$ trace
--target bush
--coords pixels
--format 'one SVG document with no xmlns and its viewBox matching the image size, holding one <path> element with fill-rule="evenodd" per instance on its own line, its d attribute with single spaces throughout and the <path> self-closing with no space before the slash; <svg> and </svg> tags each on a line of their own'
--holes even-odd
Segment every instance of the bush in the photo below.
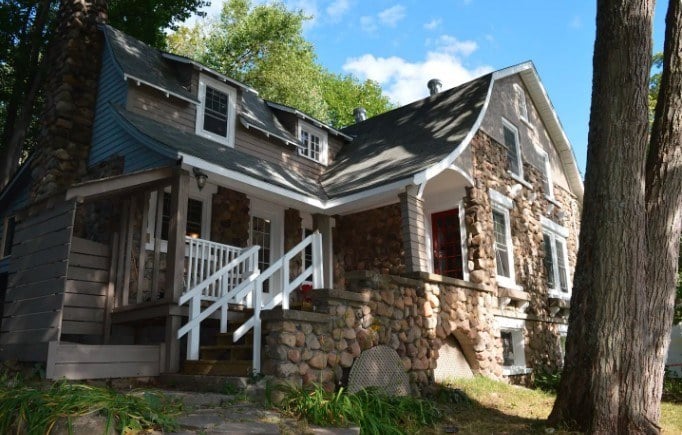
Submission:
<svg viewBox="0 0 682 435">
<path fill-rule="evenodd" d="M 327 392 L 320 384 L 309 388 L 300 389 L 285 385 L 275 387 L 284 393 L 284 397 L 277 406 L 285 414 L 306 419 L 308 423 L 324 426 L 337 426 L 344 427 L 353 424 L 359 425 L 363 434 L 400 434 L 417 432 L 421 428 L 435 424 L 442 417 L 435 403 L 410 397 L 396 397 L 388 396 L 373 388 L 365 389 L 353 394 L 347 393 L 342 389 L 336 392 Z"/>
<path fill-rule="evenodd" d="M 0 433 L 13 433 L 44 434 L 49 432 L 59 418 L 71 418 L 98 412 L 107 418 L 107 428 L 114 426 L 119 432 L 149 429 L 159 429 L 169 432 L 178 428 L 174 418 L 180 411 L 181 405 L 170 402 L 162 394 L 148 391 L 133 391 L 124 395 L 111 389 L 64 382 L 58 382 L 48 385 L 42 384 L 30 385 L 16 378 L 4 381 L 0 393 Z"/>
<path fill-rule="evenodd" d="M 540 371 L 534 374 L 534 378 L 533 387 L 540 390 L 551 393 L 557 393 L 559 385 L 561 378 L 561 371 L 552 372 L 544 371 Z"/>
<path fill-rule="evenodd" d="M 673 372 L 666 370 L 664 378 L 663 391 L 662 400 L 667 402 L 678 403 L 682 403 L 682 378 L 678 376 Z"/>
</svg>

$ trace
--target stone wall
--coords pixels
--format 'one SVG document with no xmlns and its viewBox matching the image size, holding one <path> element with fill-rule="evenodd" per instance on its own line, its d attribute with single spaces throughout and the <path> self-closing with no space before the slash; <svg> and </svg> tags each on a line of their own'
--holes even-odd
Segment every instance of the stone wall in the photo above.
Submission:
<svg viewBox="0 0 682 435">
<path fill-rule="evenodd" d="M 362 352 L 378 345 L 387 345 L 397 352 L 414 388 L 418 389 L 433 382 L 433 370 L 436 366 L 439 350 L 448 336 L 454 336 L 460 344 L 474 372 L 497 378 L 502 375 L 500 367 L 502 360 L 499 332 L 495 330 L 492 310 L 497 300 L 486 287 L 448 278 L 426 279 L 413 279 L 367 272 L 359 272 L 346 275 L 355 291 L 323 290 L 313 292 L 315 312 L 275 311 L 263 313 L 265 337 L 263 372 L 292 382 L 306 384 L 317 382 L 329 389 L 343 383 L 349 369 Z"/>
<path fill-rule="evenodd" d="M 402 236 L 400 205 L 395 204 L 358 213 L 336 217 L 336 225 L 333 244 L 336 264 L 334 281 L 338 283 L 343 282 L 343 273 L 348 271 L 365 270 L 397 275 L 405 272 L 404 250 Z"/>
<path fill-rule="evenodd" d="M 36 201 L 66 189 L 85 174 L 91 139 L 97 93 L 103 38 L 96 25 L 107 20 L 107 2 L 100 0 L 85 0 L 78 2 L 61 2 L 57 20 L 58 25 L 50 45 L 48 62 L 50 73 L 46 81 L 44 111 L 41 118 L 42 129 L 38 142 L 36 155 L 32 162 L 32 176 L 31 197 Z"/>
<path fill-rule="evenodd" d="M 250 220 L 249 211 L 250 203 L 246 194 L 219 186 L 217 193 L 213 195 L 211 225 L 211 240 L 215 242 L 241 247 L 246 247 L 249 239 L 249 230 Z"/>
</svg>

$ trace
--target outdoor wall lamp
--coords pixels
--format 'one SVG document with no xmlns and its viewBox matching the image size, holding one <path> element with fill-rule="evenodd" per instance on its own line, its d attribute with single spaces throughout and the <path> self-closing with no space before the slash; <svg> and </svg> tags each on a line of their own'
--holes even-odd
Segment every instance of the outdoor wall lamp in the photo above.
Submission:
<svg viewBox="0 0 682 435">
<path fill-rule="evenodd" d="M 207 174 L 200 169 L 195 167 L 194 169 L 193 167 L 193 173 L 196 180 L 198 189 L 202 190 L 206 184 L 208 176 Z"/>
</svg>

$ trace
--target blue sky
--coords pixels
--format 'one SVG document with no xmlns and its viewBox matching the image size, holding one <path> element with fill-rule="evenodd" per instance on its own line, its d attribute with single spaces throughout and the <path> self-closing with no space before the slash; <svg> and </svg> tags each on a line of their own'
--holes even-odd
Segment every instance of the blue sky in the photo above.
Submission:
<svg viewBox="0 0 682 435">
<path fill-rule="evenodd" d="M 574 150 L 580 170 L 584 174 L 590 105 L 596 1 L 542 0 L 495 1 L 491 0 L 285 0 L 290 9 L 302 9 L 313 18 L 306 24 L 305 35 L 315 46 L 320 62 L 332 72 L 351 73 L 359 77 L 376 80 L 395 103 L 404 104 L 427 95 L 426 81 L 435 77 L 442 80 L 446 89 L 488 72 L 529 60 L 533 61 L 546 88 Z M 659 1 L 656 9 L 654 41 L 656 51 L 662 50 L 666 2 Z M 213 0 L 213 4 L 208 10 L 209 16 L 218 13 L 223 0 Z"/>
</svg>

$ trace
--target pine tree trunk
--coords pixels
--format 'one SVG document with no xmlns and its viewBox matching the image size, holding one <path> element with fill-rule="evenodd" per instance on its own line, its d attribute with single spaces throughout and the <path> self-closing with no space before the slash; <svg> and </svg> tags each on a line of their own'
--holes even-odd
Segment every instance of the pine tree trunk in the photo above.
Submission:
<svg viewBox="0 0 682 435">
<path fill-rule="evenodd" d="M 682 95 L 680 64 L 680 0 L 671 0 L 667 23 L 664 71 L 650 146 L 647 128 L 647 97 L 651 51 L 651 23 L 654 1 L 599 0 L 597 14 L 597 36 L 595 44 L 593 89 L 585 193 L 579 251 L 574 282 L 565 367 L 550 423 L 568 423 L 583 431 L 601 433 L 658 433 L 663 372 L 672 323 L 680 229 L 680 193 L 682 189 L 682 152 L 680 148 Z"/>
</svg>

